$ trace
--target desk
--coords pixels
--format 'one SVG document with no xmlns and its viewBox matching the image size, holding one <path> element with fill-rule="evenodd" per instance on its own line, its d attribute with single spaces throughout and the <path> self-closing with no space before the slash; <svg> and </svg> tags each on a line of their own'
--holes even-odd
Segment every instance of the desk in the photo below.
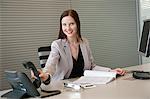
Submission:
<svg viewBox="0 0 150 99">
<path fill-rule="evenodd" d="M 140 80 L 132 78 L 132 74 L 130 73 L 129 73 L 124 76 L 120 77 L 113 81 L 107 84 L 103 85 L 96 85 L 96 87 L 94 88 L 82 90 L 78 92 L 72 91 L 68 91 L 64 90 L 62 82 L 56 83 L 54 84 L 57 84 L 57 88 L 53 86 L 51 86 L 51 88 L 53 87 L 53 89 L 58 88 L 63 91 L 62 92 L 62 93 L 58 95 L 50 97 L 51 98 L 50 99 L 146 99 L 150 99 L 150 80 Z M 124 68 L 127 70 L 141 70 L 150 71 L 150 63 L 148 64 L 147 64 L 135 66 Z M 1 95 L 8 91 L 1 91 L 0 94 Z M 43 86 L 46 88 L 48 88 L 48 86 Z M 49 99 L 48 97 L 44 99 Z"/>
</svg>

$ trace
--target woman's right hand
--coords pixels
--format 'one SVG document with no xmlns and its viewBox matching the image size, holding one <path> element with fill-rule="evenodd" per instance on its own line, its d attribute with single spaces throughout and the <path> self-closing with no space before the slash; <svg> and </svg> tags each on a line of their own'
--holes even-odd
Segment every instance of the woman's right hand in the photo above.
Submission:
<svg viewBox="0 0 150 99">
<path fill-rule="evenodd" d="M 43 81 L 47 80 L 49 76 L 46 72 L 45 74 L 41 69 L 38 69 L 39 75 L 39 76 L 42 80 Z M 35 76 L 33 71 L 31 69 L 31 78 L 37 79 L 37 77 Z"/>
</svg>

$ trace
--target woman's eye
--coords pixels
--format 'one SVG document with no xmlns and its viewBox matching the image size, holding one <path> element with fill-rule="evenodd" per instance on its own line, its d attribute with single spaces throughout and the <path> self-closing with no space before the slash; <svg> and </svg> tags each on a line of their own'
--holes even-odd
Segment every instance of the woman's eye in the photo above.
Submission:
<svg viewBox="0 0 150 99">
<path fill-rule="evenodd" d="M 72 25 L 74 25 L 74 23 L 69 24 Z"/>
<path fill-rule="evenodd" d="M 66 24 L 64 23 L 61 25 L 66 26 Z"/>
</svg>

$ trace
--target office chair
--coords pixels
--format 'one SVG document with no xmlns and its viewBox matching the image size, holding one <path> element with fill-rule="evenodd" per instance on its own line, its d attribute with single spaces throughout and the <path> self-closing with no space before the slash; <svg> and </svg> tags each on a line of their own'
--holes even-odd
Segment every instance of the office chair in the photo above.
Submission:
<svg viewBox="0 0 150 99">
<path fill-rule="evenodd" d="M 47 60 L 49 56 L 51 50 L 51 46 L 42 46 L 44 47 L 39 47 L 38 50 L 38 54 L 40 62 L 41 69 L 42 68 L 44 68 Z"/>
</svg>

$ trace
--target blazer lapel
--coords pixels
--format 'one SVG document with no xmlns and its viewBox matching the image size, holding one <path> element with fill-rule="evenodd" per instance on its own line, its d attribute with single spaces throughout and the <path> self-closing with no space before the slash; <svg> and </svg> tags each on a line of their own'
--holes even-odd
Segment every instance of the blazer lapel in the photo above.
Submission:
<svg viewBox="0 0 150 99">
<path fill-rule="evenodd" d="M 85 44 L 84 43 L 83 41 L 81 44 L 80 42 L 80 45 L 82 53 L 84 60 L 84 66 L 85 64 L 84 69 L 90 69 L 88 68 L 89 66 L 89 62 L 87 49 Z"/>
<path fill-rule="evenodd" d="M 67 57 L 67 59 L 66 59 L 68 63 L 69 69 L 69 70 L 67 74 L 69 76 L 72 70 L 73 66 L 73 62 L 71 53 L 69 45 L 69 43 L 65 40 L 64 46 L 64 50 Z"/>
</svg>

